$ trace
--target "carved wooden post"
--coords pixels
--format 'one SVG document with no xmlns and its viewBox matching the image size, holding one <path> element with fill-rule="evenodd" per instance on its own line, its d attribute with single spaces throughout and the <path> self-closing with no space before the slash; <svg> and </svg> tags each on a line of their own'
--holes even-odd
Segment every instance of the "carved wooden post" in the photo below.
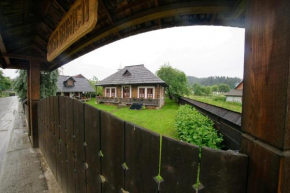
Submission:
<svg viewBox="0 0 290 193">
<path fill-rule="evenodd" d="M 38 146 L 38 128 L 37 109 L 37 103 L 40 99 L 40 62 L 36 61 L 30 61 L 29 77 L 30 79 L 29 84 L 30 102 L 29 100 L 30 107 L 29 105 L 30 113 L 30 123 L 31 137 L 33 148 L 37 148 Z"/>
<path fill-rule="evenodd" d="M 290 66 L 289 62 L 290 56 L 290 0 L 249 0 L 246 9 L 246 27 L 245 50 L 244 87 L 243 104 L 242 127 L 243 131 L 247 133 L 243 135 L 241 147 L 241 152 L 249 155 L 248 182 L 247 193 L 259 193 L 290 192 L 290 98 Z"/>
</svg>

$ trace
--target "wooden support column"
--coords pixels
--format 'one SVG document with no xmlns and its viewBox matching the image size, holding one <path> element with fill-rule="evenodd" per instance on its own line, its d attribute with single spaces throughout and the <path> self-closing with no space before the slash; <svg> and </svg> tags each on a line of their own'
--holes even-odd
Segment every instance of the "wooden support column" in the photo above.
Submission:
<svg viewBox="0 0 290 193">
<path fill-rule="evenodd" d="M 30 63 L 30 68 L 29 72 L 30 76 L 29 86 L 30 100 L 30 123 L 31 139 L 33 148 L 37 148 L 39 143 L 38 130 L 37 108 L 37 103 L 40 99 L 40 63 L 39 61 L 31 60 Z"/>
<path fill-rule="evenodd" d="M 31 90 L 30 87 L 31 83 L 30 85 L 30 69 L 31 68 L 27 69 L 27 100 L 28 116 L 28 121 L 27 119 L 28 123 L 28 136 L 31 136 L 31 128 L 30 113 L 30 99 L 31 101 L 30 90 Z"/>
<path fill-rule="evenodd" d="M 247 193 L 281 193 L 290 192 L 290 90 L 290 10 L 290 0 L 250 0 L 246 5 L 246 26 L 245 49 L 244 84 L 243 102 L 242 129 L 246 134 L 243 135 L 241 146 L 241 153 L 246 153 L 249 157 L 248 180 Z"/>
</svg>

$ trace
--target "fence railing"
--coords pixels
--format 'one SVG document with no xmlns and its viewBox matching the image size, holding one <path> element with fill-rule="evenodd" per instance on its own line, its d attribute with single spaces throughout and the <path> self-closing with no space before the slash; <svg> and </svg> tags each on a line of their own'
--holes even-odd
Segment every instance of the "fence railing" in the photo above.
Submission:
<svg viewBox="0 0 290 193">
<path fill-rule="evenodd" d="M 87 193 L 96 192 L 109 193 L 120 192 L 143 193 L 196 192 L 193 185 L 197 182 L 198 168 L 200 163 L 200 181 L 203 187 L 203 192 L 225 192 L 246 193 L 246 179 L 248 160 L 248 156 L 233 152 L 210 149 L 205 147 L 201 148 L 201 159 L 199 159 L 199 147 L 163 136 L 125 121 L 91 106 L 70 98 L 61 96 L 42 99 L 38 104 L 39 142 L 40 148 L 60 186 L 64 192 L 76 192 Z"/>
<path fill-rule="evenodd" d="M 159 106 L 160 99 L 143 99 L 135 98 L 137 99 L 131 98 L 117 98 L 101 97 L 97 97 L 96 100 L 96 102 L 101 103 L 99 102 L 106 103 L 112 103 L 116 104 L 121 103 L 130 104 L 137 103 L 141 103 L 145 105 L 155 106 Z"/>
</svg>

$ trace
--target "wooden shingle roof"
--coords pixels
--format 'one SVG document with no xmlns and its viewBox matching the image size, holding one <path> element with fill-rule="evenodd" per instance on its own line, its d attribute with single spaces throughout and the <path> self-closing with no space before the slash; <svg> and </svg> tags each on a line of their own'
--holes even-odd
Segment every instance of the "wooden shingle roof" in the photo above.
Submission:
<svg viewBox="0 0 290 193">
<path fill-rule="evenodd" d="M 167 86 L 167 84 L 162 80 L 150 71 L 142 64 L 141 65 L 127 66 L 115 73 L 106 78 L 98 83 L 97 86 L 114 85 L 123 85 L 142 84 L 161 84 L 165 86 Z"/>
</svg>

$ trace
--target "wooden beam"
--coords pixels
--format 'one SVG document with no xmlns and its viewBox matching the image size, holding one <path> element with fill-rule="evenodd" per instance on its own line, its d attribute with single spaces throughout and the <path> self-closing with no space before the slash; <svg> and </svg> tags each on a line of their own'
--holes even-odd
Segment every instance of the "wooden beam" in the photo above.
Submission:
<svg viewBox="0 0 290 193">
<path fill-rule="evenodd" d="M 209 25 L 213 25 L 215 23 L 217 16 L 217 14 L 212 14 L 209 22 Z"/>
<path fill-rule="evenodd" d="M 52 1 L 60 8 L 64 15 L 68 12 L 57 2 L 57 0 Z"/>
<path fill-rule="evenodd" d="M 23 17 L 23 22 L 26 22 L 27 19 L 29 14 L 29 10 L 31 2 L 31 0 L 22 0 L 23 6 L 22 4 L 23 10 L 23 15 L 22 19 Z"/>
<path fill-rule="evenodd" d="M 158 26 L 156 25 L 155 25 L 149 28 L 145 28 L 140 30 L 134 31 L 124 34 L 123 33 L 123 37 L 127 37 L 141 33 L 150 31 L 159 29 L 159 24 Z"/>
<path fill-rule="evenodd" d="M 47 53 L 36 45 L 34 44 L 33 43 L 32 48 L 40 52 L 45 56 L 47 55 Z M 47 62 L 47 61 L 46 60 L 46 62 Z"/>
<path fill-rule="evenodd" d="M 162 24 L 161 19 L 158 19 L 157 22 L 159 26 L 160 29 L 162 29 Z M 155 7 L 159 7 L 159 1 L 157 0 L 155 0 Z"/>
<path fill-rule="evenodd" d="M 28 21 L 20 24 L 16 24 L 11 26 L 9 26 L 5 28 L 1 29 L 1 33 L 7 33 L 9 31 L 25 27 L 31 25 L 41 24 L 40 23 L 40 21 Z"/>
<path fill-rule="evenodd" d="M 74 47 L 62 55 L 66 55 L 59 60 L 65 61 L 72 55 L 83 49 L 91 44 L 100 40 L 106 37 L 111 34 L 114 34 L 129 27 L 140 24 L 145 22 L 178 15 L 195 14 L 211 13 L 213 14 L 222 13 L 226 13 L 231 10 L 232 6 L 229 2 L 224 3 L 220 2 L 217 6 L 212 2 L 205 2 L 207 3 L 199 2 L 185 2 L 187 3 L 182 3 L 166 6 L 160 7 L 139 13 L 114 24 L 108 28 L 101 31 L 97 33 L 90 38 L 86 39 L 85 42 L 81 42 Z"/>
<path fill-rule="evenodd" d="M 43 3 L 44 1 L 43 5 L 44 4 L 43 8 L 41 12 L 42 18 L 43 18 L 47 15 L 49 11 L 53 0 L 44 0 Z"/>
<path fill-rule="evenodd" d="M 6 69 L 20 69 L 25 70 L 30 66 L 28 64 L 18 63 L 14 63 L 8 66 L 7 67 Z"/>
<path fill-rule="evenodd" d="M 13 54 L 11 53 L 15 54 L 13 53 L 18 52 L 24 50 L 25 50 L 31 47 L 31 44 L 24 46 L 11 51 L 10 53 Z"/>
<path fill-rule="evenodd" d="M 31 56 L 27 56 L 15 54 L 8 53 L 10 54 L 3 54 L 1 55 L 5 58 L 11 58 L 25 60 L 31 61 L 29 60 L 35 60 L 41 62 L 47 62 L 47 59 L 45 58 Z"/>
<path fill-rule="evenodd" d="M 247 193 L 275 192 L 280 193 L 290 193 L 290 177 L 289 173 L 290 169 L 290 87 L 290 57 L 289 53 L 290 47 L 290 35 L 289 31 L 290 21 L 290 14 L 289 10 L 290 4 L 289 0 L 252 0 L 246 5 L 245 36 L 245 49 L 243 95 L 242 112 L 242 133 L 241 146 L 240 153 L 248 154 L 249 162 L 247 177 Z"/>
<path fill-rule="evenodd" d="M 7 66 L 10 65 L 10 62 L 9 58 L 4 56 L 7 52 L 3 39 L 1 33 L 0 35 L 0 52 L 1 50 L 2 55 L 4 58 L 7 65 Z"/>
<path fill-rule="evenodd" d="M 4 16 L 2 7 L 0 6 L 0 31 L 4 28 L 5 28 Z M 2 36 L 1 32 L 0 34 L 0 50 L 2 54 L 2 55 L 7 53 L 7 52 Z M 6 64 L 3 65 L 6 66 L 10 65 L 10 61 L 9 58 L 5 57 L 4 58 Z"/>
<path fill-rule="evenodd" d="M 245 4 L 246 4 L 245 0 L 240 0 L 236 5 L 232 12 L 230 17 L 233 19 L 238 19 L 242 14 L 243 13 L 245 12 Z"/>
<path fill-rule="evenodd" d="M 155 0 L 155 7 L 158 7 L 159 5 L 159 1 L 157 0 Z"/>
<path fill-rule="evenodd" d="M 106 6 L 103 1 L 104 0 L 98 0 L 99 4 L 101 5 L 103 9 L 101 10 L 104 10 L 106 14 L 110 24 L 112 24 L 110 25 L 114 24 L 114 22 L 111 15 L 108 10 Z M 115 34 L 120 38 L 122 38 L 121 34 L 118 32 Z"/>
</svg>

